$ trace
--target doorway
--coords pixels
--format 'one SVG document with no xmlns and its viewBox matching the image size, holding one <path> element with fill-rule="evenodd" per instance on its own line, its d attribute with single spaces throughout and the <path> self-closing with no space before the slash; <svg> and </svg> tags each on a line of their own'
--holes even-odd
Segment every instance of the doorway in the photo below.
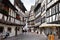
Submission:
<svg viewBox="0 0 60 40">
<path fill-rule="evenodd" d="M 2 33 L 4 29 L 4 27 L 0 27 L 0 33 Z"/>
</svg>

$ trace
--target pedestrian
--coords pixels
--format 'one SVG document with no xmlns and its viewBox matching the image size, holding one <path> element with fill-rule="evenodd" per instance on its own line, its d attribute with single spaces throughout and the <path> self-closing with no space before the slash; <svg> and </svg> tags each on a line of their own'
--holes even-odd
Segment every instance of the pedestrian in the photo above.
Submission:
<svg viewBox="0 0 60 40">
<path fill-rule="evenodd" d="M 38 30 L 37 33 L 38 35 Z"/>
<path fill-rule="evenodd" d="M 2 33 L 0 33 L 0 40 L 4 40 L 3 37 Z"/>
</svg>

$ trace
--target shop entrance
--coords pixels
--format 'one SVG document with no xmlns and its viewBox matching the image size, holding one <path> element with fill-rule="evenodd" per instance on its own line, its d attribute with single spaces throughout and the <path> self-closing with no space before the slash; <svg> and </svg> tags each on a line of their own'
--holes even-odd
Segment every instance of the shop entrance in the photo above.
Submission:
<svg viewBox="0 0 60 40">
<path fill-rule="evenodd" d="M 4 27 L 0 27 L 0 33 L 2 33 L 4 29 Z"/>
</svg>

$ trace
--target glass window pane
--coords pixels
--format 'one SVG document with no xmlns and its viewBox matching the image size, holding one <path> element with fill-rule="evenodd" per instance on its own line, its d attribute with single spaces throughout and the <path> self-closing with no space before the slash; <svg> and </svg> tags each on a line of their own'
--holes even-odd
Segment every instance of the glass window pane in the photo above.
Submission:
<svg viewBox="0 0 60 40">
<path fill-rule="evenodd" d="M 60 12 L 58 18 L 60 21 Z"/>
<path fill-rule="evenodd" d="M 7 20 L 7 16 L 4 16 L 4 20 L 6 21 Z"/>
<path fill-rule="evenodd" d="M 55 14 L 53 17 L 53 21 L 55 21 Z"/>
<path fill-rule="evenodd" d="M 59 4 L 59 12 L 60 10 L 60 2 Z"/>
<path fill-rule="evenodd" d="M 56 14 L 58 11 L 58 4 L 56 4 Z"/>
<path fill-rule="evenodd" d="M 14 22 L 14 18 L 11 18 L 11 22 L 13 23 Z"/>
<path fill-rule="evenodd" d="M 46 22 L 49 22 L 51 20 L 48 18 L 47 17 Z"/>
<path fill-rule="evenodd" d="M 52 17 L 50 17 L 50 22 L 52 22 Z"/>
<path fill-rule="evenodd" d="M 55 7 L 56 6 L 52 7 L 51 12 L 53 14 L 55 14 Z"/>
<path fill-rule="evenodd" d="M 48 16 L 46 17 L 50 16 L 50 10 L 48 10 L 46 15 Z"/>
<path fill-rule="evenodd" d="M 58 19 L 58 14 L 56 14 L 56 22 Z"/>
<path fill-rule="evenodd" d="M 47 4 L 51 2 L 53 0 L 46 0 Z"/>
</svg>

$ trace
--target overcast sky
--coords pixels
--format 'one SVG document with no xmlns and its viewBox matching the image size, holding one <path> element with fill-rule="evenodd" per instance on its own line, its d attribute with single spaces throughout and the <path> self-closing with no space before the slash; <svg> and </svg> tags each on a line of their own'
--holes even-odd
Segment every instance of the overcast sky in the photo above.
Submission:
<svg viewBox="0 0 60 40">
<path fill-rule="evenodd" d="M 29 11 L 31 7 L 31 5 L 34 5 L 35 4 L 35 0 L 21 0 L 24 4 L 25 8 Z M 14 4 L 14 0 L 10 0 L 12 4 Z"/>
<path fill-rule="evenodd" d="M 34 5 L 35 4 L 35 0 L 21 0 L 24 4 L 25 8 L 29 11 L 31 7 L 31 5 Z"/>
</svg>

